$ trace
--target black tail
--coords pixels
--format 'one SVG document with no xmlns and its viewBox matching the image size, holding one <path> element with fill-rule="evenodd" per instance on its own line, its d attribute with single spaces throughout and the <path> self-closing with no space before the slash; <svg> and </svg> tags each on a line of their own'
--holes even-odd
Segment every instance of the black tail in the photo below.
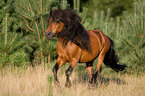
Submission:
<svg viewBox="0 0 145 96">
<path fill-rule="evenodd" d="M 109 67 L 110 67 L 117 72 L 120 71 L 122 71 L 128 66 L 124 65 L 117 64 L 119 61 L 118 57 L 115 55 L 114 44 L 113 40 L 112 40 L 108 37 L 111 43 L 110 49 L 109 50 L 106 54 L 104 60 L 104 64 Z"/>
</svg>

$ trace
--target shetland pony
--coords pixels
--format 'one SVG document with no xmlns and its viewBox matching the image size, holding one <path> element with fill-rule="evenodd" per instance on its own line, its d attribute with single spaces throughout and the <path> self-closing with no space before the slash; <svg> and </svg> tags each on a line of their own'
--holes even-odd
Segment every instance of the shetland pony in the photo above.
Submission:
<svg viewBox="0 0 145 96">
<path fill-rule="evenodd" d="M 57 44 L 56 51 L 58 55 L 57 61 L 54 67 L 53 66 L 54 79 L 54 83 L 58 86 L 60 86 L 59 83 L 57 76 L 57 72 L 59 68 L 67 62 L 70 62 L 70 65 L 66 72 L 66 81 L 65 86 L 67 87 L 71 87 L 71 82 L 69 78 L 70 74 L 71 76 L 72 71 L 78 63 L 86 63 L 86 68 L 88 72 L 89 78 L 89 82 L 91 86 L 94 82 L 95 82 L 101 67 L 102 63 L 103 63 L 117 72 L 119 71 L 123 71 L 125 69 L 126 65 L 123 65 L 117 64 L 119 61 L 116 55 L 115 56 L 114 44 L 112 40 L 110 38 L 100 31 L 96 30 L 86 30 L 80 22 L 80 18 L 81 19 L 78 14 L 74 11 L 73 10 L 65 9 L 63 10 L 60 9 L 56 10 L 51 10 L 50 13 L 49 21 L 49 25 L 45 33 L 45 34 L 48 39 L 53 39 L 53 36 L 57 36 Z M 93 62 L 98 56 L 98 62 L 96 70 L 94 74 L 93 73 Z"/>
</svg>

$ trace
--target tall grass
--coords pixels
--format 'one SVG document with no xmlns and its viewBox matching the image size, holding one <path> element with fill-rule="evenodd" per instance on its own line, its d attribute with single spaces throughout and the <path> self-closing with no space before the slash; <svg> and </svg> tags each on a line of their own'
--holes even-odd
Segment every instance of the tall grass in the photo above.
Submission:
<svg viewBox="0 0 145 96">
<path fill-rule="evenodd" d="M 79 72 L 78 69 L 74 70 L 73 74 L 71 75 L 71 79 L 73 83 L 72 87 L 70 88 L 66 88 L 64 87 L 65 83 L 65 74 L 64 74 L 66 69 L 65 66 L 58 71 L 58 77 L 60 81 L 61 85 L 61 89 L 57 89 L 53 84 L 52 79 L 52 74 L 51 67 L 45 66 L 27 67 L 26 68 L 22 67 L 16 67 L 10 66 L 0 72 L 0 96 L 87 96 L 91 95 L 92 96 L 125 96 L 144 96 L 145 92 L 144 90 L 145 88 L 145 84 L 144 80 L 145 78 L 145 74 L 143 74 L 137 77 L 137 75 L 133 75 L 123 74 L 125 75 L 115 74 L 114 76 L 110 74 L 106 74 L 105 71 L 102 71 L 101 75 L 100 75 L 98 80 L 94 89 L 89 89 L 88 86 L 87 75 L 84 71 L 87 69 L 81 68 Z M 110 69 L 104 69 L 107 71 Z M 81 65 L 82 67 L 86 65 Z"/>
<path fill-rule="evenodd" d="M 47 66 L 43 67 L 42 66 L 38 66 L 34 68 L 30 67 L 25 68 L 21 67 L 22 68 L 18 67 L 14 67 L 10 66 L 0 73 L 0 83 L 1 81 L 0 86 L 0 96 L 49 96 L 50 93 L 48 92 L 51 92 L 51 87 L 49 87 L 50 83 L 50 82 L 47 81 L 47 76 L 51 73 L 50 70 L 44 68 L 47 68 Z"/>
</svg>

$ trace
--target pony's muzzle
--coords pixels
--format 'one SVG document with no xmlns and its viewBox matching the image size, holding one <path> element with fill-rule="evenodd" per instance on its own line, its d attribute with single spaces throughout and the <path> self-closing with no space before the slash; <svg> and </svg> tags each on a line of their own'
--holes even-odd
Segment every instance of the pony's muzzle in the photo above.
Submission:
<svg viewBox="0 0 145 96">
<path fill-rule="evenodd" d="M 54 33 L 50 32 L 45 32 L 45 36 L 49 39 L 53 39 Z"/>
</svg>

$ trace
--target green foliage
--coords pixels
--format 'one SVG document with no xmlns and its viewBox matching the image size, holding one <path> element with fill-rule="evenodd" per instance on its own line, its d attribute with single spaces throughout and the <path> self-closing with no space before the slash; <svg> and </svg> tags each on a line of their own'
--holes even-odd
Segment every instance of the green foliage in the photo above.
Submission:
<svg viewBox="0 0 145 96">
<path fill-rule="evenodd" d="M 111 14 L 112 12 L 111 16 L 114 17 L 122 15 L 122 12 L 126 10 L 129 12 L 133 11 L 132 10 L 132 4 L 134 0 L 82 0 L 86 2 L 82 2 L 82 6 L 89 8 L 89 16 L 93 16 L 92 15 L 94 11 L 101 12 L 103 10 L 105 13 L 108 9 L 109 7 L 111 10 Z"/>
<path fill-rule="evenodd" d="M 26 49 L 30 56 L 31 61 L 37 61 L 32 63 L 40 62 L 39 63 L 43 62 L 44 58 L 48 58 L 51 57 L 47 55 L 51 55 L 52 57 L 56 56 L 56 52 L 54 55 L 55 47 L 53 46 L 56 46 L 56 40 L 55 41 L 50 41 L 46 40 L 45 35 L 45 30 L 47 29 L 48 25 L 48 19 L 50 8 L 52 4 L 57 2 L 57 0 L 16 0 L 14 4 L 15 10 L 19 20 L 21 21 L 20 24 L 21 22 L 20 26 L 24 31 L 23 33 L 25 41 L 27 41 L 27 47 Z M 54 44 L 52 46 L 51 43 L 52 43 Z M 51 54 L 52 52 L 53 54 Z"/>
<path fill-rule="evenodd" d="M 50 53 L 53 51 L 55 51 L 56 41 L 57 40 L 51 41 L 45 40 L 44 33 L 45 35 L 45 31 L 48 26 L 48 17 L 49 9 L 52 3 L 54 3 L 58 0 L 49 0 L 51 1 L 45 0 L 14 0 L 16 1 L 10 0 L 6 0 L 8 1 L 0 1 L 0 7 L 3 9 L 0 9 L 0 13 L 2 14 L 0 17 L 0 23 L 1 21 L 0 28 L 0 32 L 1 30 L 0 37 L 1 37 L 0 40 L 0 51 L 1 49 L 0 56 L 1 54 L 0 61 L 1 62 L 0 66 L 4 66 L 9 64 L 13 64 L 18 66 L 22 66 L 24 64 L 29 62 L 30 61 L 32 63 L 36 63 L 37 61 L 37 64 L 43 62 L 45 59 L 45 57 L 50 59 L 50 55 L 54 55 L 52 57 L 56 56 L 56 52 L 52 54 Z M 54 43 L 53 44 L 53 46 L 49 44 Z M 48 44 L 48 41 L 49 42 L 51 43 Z M 49 61 L 47 60 L 46 60 L 47 62 Z M 49 53 L 49 57 L 48 55 Z"/>
<path fill-rule="evenodd" d="M 144 39 L 145 33 L 145 27 L 144 29 L 145 21 L 144 23 L 145 19 L 145 6 L 143 5 L 143 1 L 141 0 L 137 1 L 139 2 L 135 2 L 134 11 L 134 13 L 132 14 L 127 14 L 125 11 L 125 15 L 126 19 L 127 20 L 123 21 L 123 29 L 124 29 L 122 33 L 123 35 L 122 41 L 122 45 L 118 48 L 121 50 L 121 54 L 123 54 L 126 56 L 123 56 L 129 60 L 127 62 L 131 68 L 130 70 L 134 69 L 136 71 L 145 70 L 145 64 L 144 66 L 145 60 L 145 55 L 144 57 L 145 51 L 145 37 Z M 125 52 L 123 52 L 123 49 L 125 49 Z M 124 48 L 123 46 L 124 44 Z"/>
<path fill-rule="evenodd" d="M 11 26 L 13 26 L 12 22 L 13 23 L 14 22 L 12 17 L 9 17 L 7 14 L 3 19 L 1 28 L 0 37 L 1 37 L 0 40 L 0 63 L 1 61 L 0 66 L 1 67 L 11 64 L 19 66 L 23 66 L 28 60 L 27 54 L 25 53 L 24 48 L 25 43 L 24 42 L 21 38 L 23 37 L 21 36 L 19 36 L 15 31 L 15 29 L 11 30 Z"/>
<path fill-rule="evenodd" d="M 95 29 L 99 30 L 103 32 L 113 39 L 115 41 L 117 54 L 119 55 L 120 59 L 120 61 L 128 65 L 127 72 L 141 72 L 145 70 L 145 55 L 144 57 L 145 51 L 145 37 L 144 39 L 145 33 L 145 27 L 144 29 L 145 23 L 145 5 L 142 4 L 143 0 L 139 0 L 134 4 L 133 9 L 134 13 L 132 13 L 124 12 L 124 20 L 120 20 L 120 17 L 117 17 L 117 19 L 115 23 L 113 18 L 111 18 L 111 13 L 109 8 L 106 15 L 102 10 L 101 13 L 102 14 L 97 14 L 97 12 L 95 12 L 93 17 L 91 20 L 90 18 L 85 20 L 84 24 L 85 28 L 90 29 Z"/>
<path fill-rule="evenodd" d="M 47 40 L 45 37 L 45 31 L 49 25 L 48 22 L 50 7 L 53 6 L 54 8 L 60 5 L 60 7 L 64 9 L 68 7 L 67 0 L 7 0 L 3 1 L 0 1 L 0 59 L 0 67 L 11 64 L 18 66 L 22 66 L 29 63 L 34 64 L 48 63 L 52 59 L 56 58 L 57 55 L 55 50 L 56 46 L 56 39 L 52 40 Z M 91 29 L 99 30 L 103 32 L 114 40 L 116 45 L 116 50 L 121 62 L 128 64 L 127 72 L 139 72 L 145 70 L 145 55 L 144 57 L 145 51 L 145 37 L 144 39 L 145 33 L 145 6 L 142 0 L 137 0 L 133 5 L 133 10 L 131 10 L 133 0 L 123 1 L 116 0 L 116 1 L 109 0 L 99 1 L 92 0 L 93 3 L 87 3 L 83 5 L 89 8 L 84 7 L 80 13 L 80 6 L 82 1 L 78 0 L 73 0 L 74 4 L 74 8 L 78 13 L 81 17 L 82 21 L 81 22 L 87 30 L 93 30 Z M 124 12 L 123 14 L 123 18 L 117 16 L 115 21 L 112 17 L 121 14 L 124 10 L 129 10 L 129 12 Z M 86 17 L 90 14 L 94 14 L 88 18 Z M 105 10 L 101 11 L 97 9 Z M 129 13 L 132 11 L 133 13 Z M 120 12 L 118 13 L 115 12 Z"/>
</svg>

